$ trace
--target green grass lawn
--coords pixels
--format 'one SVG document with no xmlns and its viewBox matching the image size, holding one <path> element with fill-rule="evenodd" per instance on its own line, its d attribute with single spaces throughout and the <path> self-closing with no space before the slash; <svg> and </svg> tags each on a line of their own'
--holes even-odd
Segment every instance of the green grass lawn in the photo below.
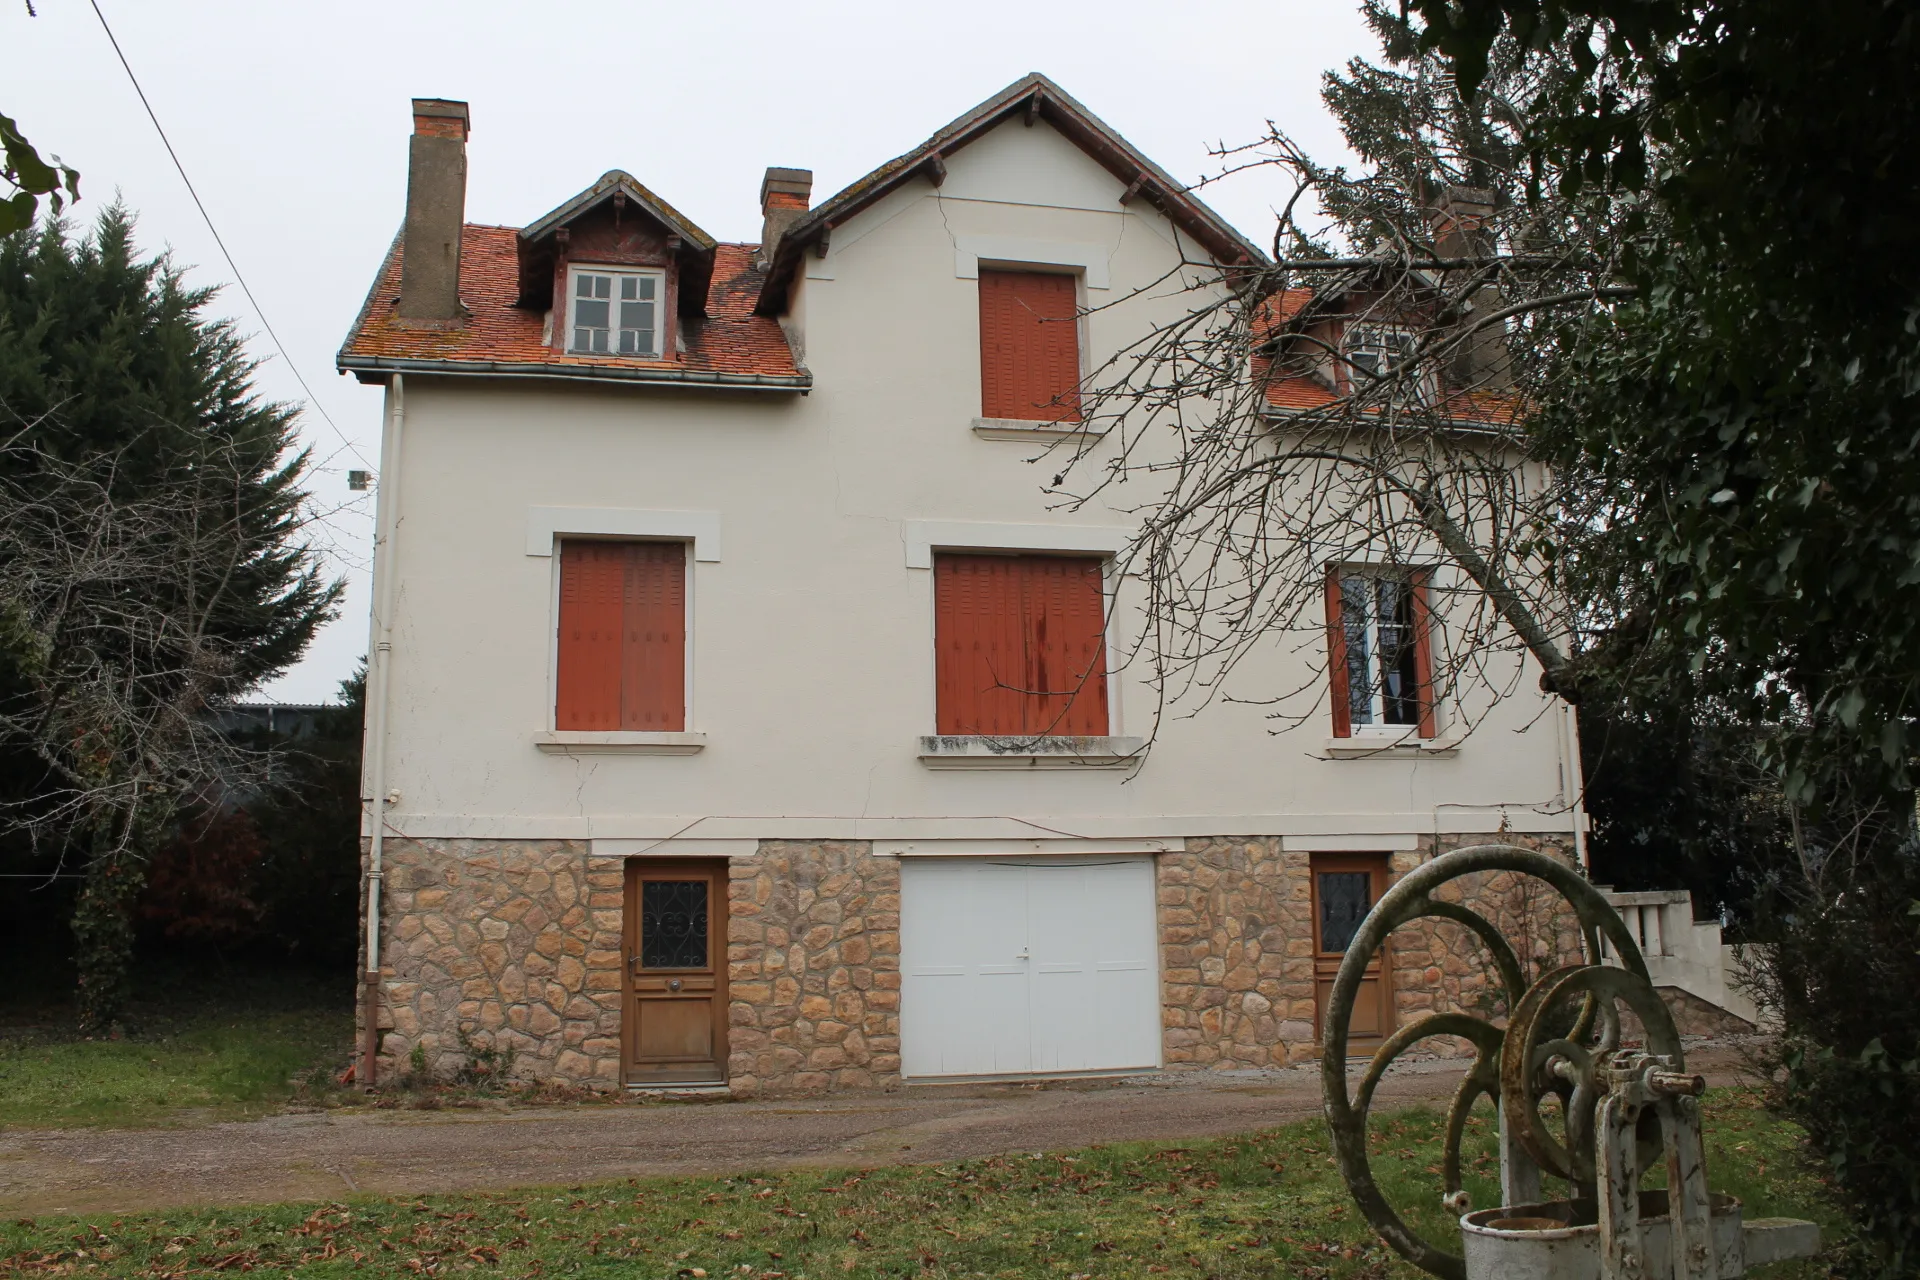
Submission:
<svg viewBox="0 0 1920 1280">
<path fill-rule="evenodd" d="M 167 1123 L 188 1117 L 239 1118 L 275 1110 L 291 1096 L 290 1077 L 343 1062 L 353 1030 L 349 999 L 303 975 L 242 973 L 220 982 L 204 976 L 155 983 L 133 1007 L 126 1032 L 118 1039 L 81 1039 L 63 1009 L 0 1009 L 0 1127 L 127 1126 Z"/>
<path fill-rule="evenodd" d="M 658 1277 L 662 1280 L 841 1280 L 846 1277 L 1173 1277 L 1376 1277 L 1417 1275 L 1372 1239 L 1332 1166 L 1324 1126 L 1316 1120 L 1239 1138 L 1170 1145 L 1132 1144 L 1061 1154 L 1007 1156 L 950 1165 L 691 1179 L 663 1179 L 496 1194 L 354 1199 L 333 1203 L 0 1223 L 0 1275 L 182 1276 L 250 1270 L 288 1276 L 451 1275 Z M 1707 1123 L 1714 1185 L 1743 1197 L 1750 1217 L 1786 1213 L 1834 1222 L 1796 1129 L 1770 1118 L 1747 1092 L 1720 1091 L 1709 1098 Z M 1420 1109 L 1382 1118 L 1376 1129 L 1374 1171 L 1389 1196 L 1435 1239 L 1453 1239 L 1449 1216 L 1437 1210 L 1438 1114 Z M 1494 1203 L 1490 1111 L 1472 1134 L 1475 1202 Z M 1771 1269 L 1780 1278 L 1823 1275 L 1819 1263 L 1788 1263 Z"/>
</svg>

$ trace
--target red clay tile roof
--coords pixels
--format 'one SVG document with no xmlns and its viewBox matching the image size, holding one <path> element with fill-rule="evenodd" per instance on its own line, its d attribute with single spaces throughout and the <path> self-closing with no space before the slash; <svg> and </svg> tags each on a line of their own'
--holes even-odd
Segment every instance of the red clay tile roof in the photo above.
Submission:
<svg viewBox="0 0 1920 1280">
<path fill-rule="evenodd" d="M 722 244 L 717 246 L 706 316 L 678 319 L 684 351 L 678 360 L 648 361 L 563 354 L 542 343 L 543 313 L 513 305 L 518 294 L 517 228 L 467 224 L 462 236 L 460 296 L 471 317 L 465 325 L 437 328 L 403 323 L 394 315 L 400 289 L 402 244 L 395 242 L 337 360 L 340 368 L 376 378 L 388 371 L 420 371 L 426 361 L 439 373 L 488 372 L 805 389 L 812 377 L 798 368 L 779 322 L 752 313 L 765 274 L 754 268 L 755 245 Z"/>
<path fill-rule="evenodd" d="M 1516 422 L 1520 406 L 1514 397 L 1492 392 L 1449 388 L 1442 403 L 1433 407 L 1439 414 L 1459 423 L 1507 426 Z M 1304 375 L 1272 378 L 1264 387 L 1268 404 L 1279 413 L 1313 412 L 1337 404 L 1342 399 L 1320 381 Z M 1262 301 L 1252 323 L 1256 340 L 1285 337 L 1283 330 L 1303 314 L 1316 297 L 1316 291 L 1307 287 L 1282 289 Z M 1255 377 L 1268 378 L 1272 361 L 1261 356 L 1254 361 Z"/>
<path fill-rule="evenodd" d="M 1435 412 L 1455 423 L 1484 425 L 1489 427 L 1514 425 L 1520 405 L 1513 397 L 1482 391 L 1450 390 L 1441 404 L 1431 407 Z M 1266 386 L 1266 400 L 1273 409 L 1283 414 L 1306 412 L 1328 408 L 1340 402 L 1340 398 L 1319 381 L 1305 376 L 1272 379 Z M 1265 368 L 1256 367 L 1256 376 L 1264 376 Z"/>
<path fill-rule="evenodd" d="M 1254 336 L 1259 339 L 1265 339 L 1299 315 L 1315 297 L 1315 290 L 1308 288 L 1285 288 L 1277 291 L 1261 301 L 1253 322 Z"/>
</svg>

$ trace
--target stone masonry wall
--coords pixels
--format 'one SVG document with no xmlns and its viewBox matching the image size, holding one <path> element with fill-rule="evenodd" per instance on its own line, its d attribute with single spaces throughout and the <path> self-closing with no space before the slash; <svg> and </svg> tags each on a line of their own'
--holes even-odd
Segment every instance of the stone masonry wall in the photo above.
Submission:
<svg viewBox="0 0 1920 1280">
<path fill-rule="evenodd" d="M 515 1077 L 612 1088 L 620 1073 L 622 864 L 615 860 L 589 861 L 584 841 L 393 839 L 386 842 L 383 914 L 380 1072 L 384 1081 L 407 1069 L 414 1046 L 423 1046 L 430 1072 L 449 1076 L 466 1061 L 461 1032 L 477 1047 L 513 1050 Z"/>
<path fill-rule="evenodd" d="M 900 873 L 897 859 L 874 857 L 868 842 L 762 841 L 757 858 L 736 860 L 730 869 L 728 954 L 730 994 L 729 1082 L 735 1096 L 820 1092 L 832 1089 L 892 1089 L 900 1085 Z"/>
<path fill-rule="evenodd" d="M 1404 926 L 1392 935 L 1393 990 L 1396 1024 L 1402 1026 L 1428 1013 L 1461 1012 L 1484 1018 L 1504 1018 L 1508 1012 L 1496 969 L 1478 938 L 1465 927 L 1449 921 L 1426 919 Z M 1569 906 L 1546 882 L 1512 872 L 1484 872 L 1452 881 L 1434 896 L 1468 906 L 1492 922 L 1513 945 L 1529 982 L 1554 968 L 1582 962 L 1578 924 Z M 1420 851 L 1395 853 L 1389 863 L 1393 881 L 1442 852 L 1469 845 L 1508 844 L 1547 853 L 1572 866 L 1574 859 L 1570 838 L 1508 834 L 1426 838 Z M 1472 1053 L 1470 1043 L 1450 1037 L 1437 1037 L 1420 1046 L 1427 1052 L 1444 1055 Z"/>
<path fill-rule="evenodd" d="M 1309 853 L 1283 852 L 1275 837 L 1190 838 L 1182 851 L 1161 855 L 1158 868 L 1158 908 L 1162 950 L 1164 1051 L 1167 1065 L 1243 1068 L 1280 1066 L 1318 1058 L 1312 952 L 1313 927 Z M 1398 1026 L 1430 1012 L 1457 1010 L 1485 1016 L 1498 985 L 1487 958 L 1467 929 L 1437 920 L 1410 925 L 1393 934 L 1391 983 Z M 1534 941 L 1523 949 L 1535 972 L 1578 960 L 1579 945 L 1571 914 L 1546 885 L 1509 873 L 1492 873 L 1456 881 L 1441 895 L 1472 905 L 1515 940 L 1524 935 Z M 1567 841 L 1554 837 L 1502 835 L 1451 838 L 1390 857 L 1389 874 L 1395 880 L 1439 851 L 1469 843 L 1506 843 L 1545 850 L 1570 861 Z M 1448 1038 L 1427 1042 L 1422 1048 L 1442 1054 L 1470 1051 L 1466 1043 Z"/>
<path fill-rule="evenodd" d="M 1158 857 L 1158 913 L 1161 937 L 1164 1055 L 1168 1066 L 1268 1067 L 1285 1065 L 1314 1039 L 1311 906 L 1306 854 L 1283 854 L 1277 837 L 1189 838 L 1183 850 Z"/>
<path fill-rule="evenodd" d="M 393 1080 L 419 1045 L 432 1072 L 449 1076 L 466 1061 L 462 1032 L 476 1048 L 512 1049 L 517 1077 L 614 1088 L 621 1071 L 622 863 L 588 858 L 584 841 L 393 840 L 388 842 L 382 963 L 381 1078 Z M 730 868 L 727 955 L 730 988 L 728 1081 L 737 1095 L 813 1093 L 840 1090 L 900 1087 L 900 873 L 897 859 L 874 857 L 866 842 L 768 841 Z M 1316 1058 L 1309 854 L 1283 852 L 1275 837 L 1208 837 L 1159 858 L 1157 865 L 1165 1061 L 1172 1067 L 1274 1067 Z M 1473 936 L 1453 924 L 1433 921 L 1396 932 L 1392 960 L 1396 1016 L 1401 1025 L 1429 1011 L 1495 1012 L 1493 975 Z M 1523 957 L 1535 973 L 1578 956 L 1578 940 L 1569 915 L 1544 888 L 1501 872 L 1455 883 L 1447 893 L 1489 915 L 1504 931 L 1534 938 Z M 1507 836 L 1452 839 L 1440 846 L 1501 840 L 1572 857 L 1563 839 Z M 1427 859 L 1427 849 L 1392 856 L 1395 878 Z M 1460 1052 L 1464 1043 L 1435 1041 L 1429 1051 Z"/>
</svg>

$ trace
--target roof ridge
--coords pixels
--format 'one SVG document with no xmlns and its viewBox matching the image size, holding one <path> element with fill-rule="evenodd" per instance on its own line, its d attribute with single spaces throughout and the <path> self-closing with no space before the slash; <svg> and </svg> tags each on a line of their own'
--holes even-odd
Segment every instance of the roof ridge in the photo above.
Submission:
<svg viewBox="0 0 1920 1280">
<path fill-rule="evenodd" d="M 788 285 L 804 247 L 918 174 L 928 173 L 938 185 L 945 175 L 944 158 L 997 128 L 1024 108 L 1028 124 L 1042 120 L 1128 187 L 1129 197 L 1138 193 L 1222 265 L 1265 265 L 1269 260 L 1265 251 L 1101 118 L 1041 72 L 1030 72 L 950 121 L 912 149 L 879 165 L 791 223 L 772 248 L 767 278 L 756 310 L 772 316 L 784 307 Z"/>
</svg>

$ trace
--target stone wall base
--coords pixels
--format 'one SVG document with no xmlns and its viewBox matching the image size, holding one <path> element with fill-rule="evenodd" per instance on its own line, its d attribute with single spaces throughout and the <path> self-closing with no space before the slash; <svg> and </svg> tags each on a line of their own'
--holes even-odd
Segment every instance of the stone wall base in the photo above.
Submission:
<svg viewBox="0 0 1920 1280">
<path fill-rule="evenodd" d="M 384 845 L 385 879 L 382 930 L 379 1079 L 389 1082 L 421 1065 L 434 1078 L 452 1078 L 489 1054 L 516 1079 L 612 1088 L 620 1075 L 622 868 L 616 861 L 590 862 L 583 841 L 494 841 L 389 839 Z M 356 1021 L 364 1028 L 365 1008 L 359 1008 Z"/>
<path fill-rule="evenodd" d="M 584 841 L 393 839 L 386 844 L 379 1072 L 389 1082 L 416 1067 L 446 1079 L 490 1054 L 518 1079 L 614 1089 L 622 1080 L 623 863 L 592 858 Z M 729 1084 L 742 1097 L 901 1087 L 900 865 L 863 842 L 764 841 L 753 856 L 732 860 L 728 890 Z M 1170 1068 L 1271 1068 L 1317 1059 L 1310 854 L 1284 851 L 1277 837 L 1205 837 L 1157 859 L 1164 1062 Z M 1396 932 L 1391 955 L 1392 1006 L 1400 1026 L 1429 1012 L 1505 1013 L 1502 993 L 1473 935 L 1452 923 L 1432 921 Z M 1578 958 L 1580 944 L 1570 915 L 1538 881 L 1491 872 L 1449 886 L 1447 894 L 1474 907 L 1521 944 L 1522 962 L 1534 974 Z M 1542 849 L 1571 861 L 1569 837 L 1479 836 L 1432 840 L 1389 861 L 1395 878 L 1448 847 L 1497 841 Z M 1688 1007 L 1675 1011 L 1689 1032 L 1715 1014 Z M 1464 1043 L 1442 1038 L 1422 1046 L 1427 1052 L 1463 1053 Z"/>
<path fill-rule="evenodd" d="M 1158 881 L 1165 1060 L 1169 1067 L 1266 1068 L 1318 1060 L 1309 853 L 1283 851 L 1278 837 L 1190 838 L 1182 851 L 1160 856 Z M 1399 1026 L 1430 1012 L 1505 1013 L 1496 978 L 1474 935 L 1451 922 L 1427 921 L 1395 932 L 1391 952 L 1391 990 Z M 1572 914 L 1544 884 L 1512 873 L 1484 873 L 1451 884 L 1444 895 L 1474 907 L 1517 941 L 1532 976 L 1580 957 L 1579 936 Z M 1571 837 L 1505 835 L 1425 838 L 1420 849 L 1391 855 L 1388 868 L 1394 880 L 1441 852 L 1471 844 L 1504 843 L 1539 850 L 1573 863 Z M 1445 1036 L 1425 1043 L 1423 1051 L 1447 1055 L 1472 1052 L 1466 1042 Z"/>
</svg>

